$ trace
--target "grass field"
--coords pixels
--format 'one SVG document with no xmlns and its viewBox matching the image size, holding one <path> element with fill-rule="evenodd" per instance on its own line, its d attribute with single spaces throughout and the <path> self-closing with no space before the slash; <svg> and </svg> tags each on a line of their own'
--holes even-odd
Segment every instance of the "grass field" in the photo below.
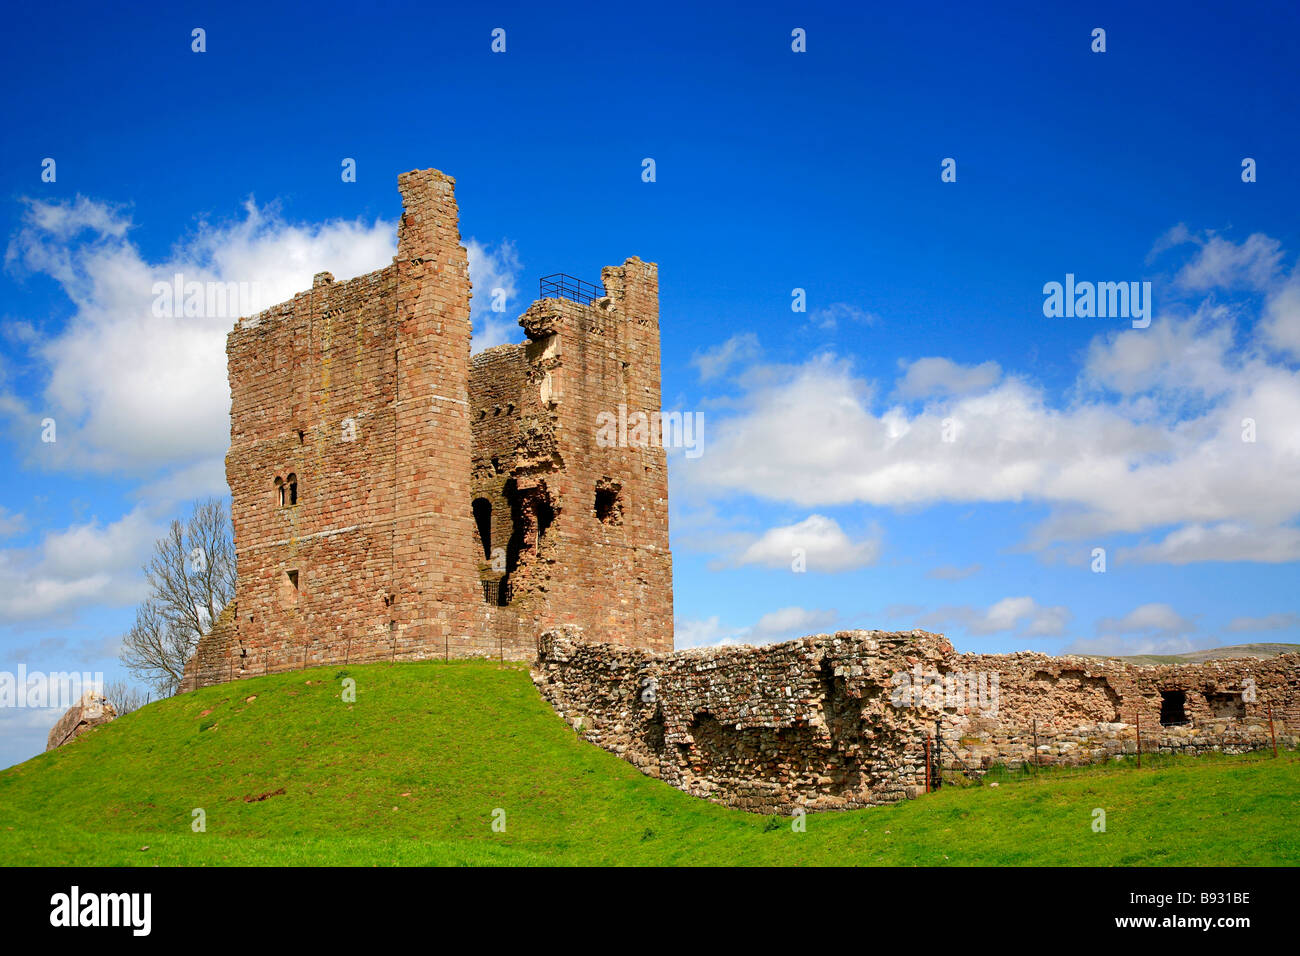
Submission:
<svg viewBox="0 0 1300 956">
<path fill-rule="evenodd" d="M 1042 773 L 1036 779 L 1004 774 L 998 787 L 954 787 L 893 807 L 808 815 L 805 832 L 792 832 L 790 819 L 744 814 L 681 794 L 582 740 L 540 700 L 523 666 L 479 661 L 328 668 L 252 679 L 163 700 L 96 730 L 79 741 L 0 773 L 0 860 L 12 865 L 767 864 L 792 865 L 1272 865 L 1300 863 L 1300 759 L 1296 754 L 1166 759 Z M 342 676 L 356 679 L 356 703 L 341 701 Z M 1106 832 L 1092 831 L 1094 807 L 1106 812 Z M 192 830 L 195 809 L 205 811 L 206 833 Z M 505 832 L 492 830 L 493 811 L 504 810 Z"/>
</svg>

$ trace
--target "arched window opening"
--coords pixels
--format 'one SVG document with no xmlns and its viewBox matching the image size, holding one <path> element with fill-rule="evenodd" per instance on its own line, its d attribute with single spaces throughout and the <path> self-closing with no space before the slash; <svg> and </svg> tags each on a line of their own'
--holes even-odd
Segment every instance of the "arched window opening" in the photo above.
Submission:
<svg viewBox="0 0 1300 956">
<path fill-rule="evenodd" d="M 286 488 L 283 479 L 277 475 L 274 482 L 277 505 L 283 507 L 286 502 Z"/>
<path fill-rule="evenodd" d="M 298 500 L 298 486 L 295 474 L 290 473 L 287 479 L 288 496 L 288 504 L 291 506 L 296 505 Z"/>
<path fill-rule="evenodd" d="M 479 497 L 473 500 L 472 508 L 484 557 L 486 561 L 491 558 L 491 502 L 486 498 Z"/>
</svg>

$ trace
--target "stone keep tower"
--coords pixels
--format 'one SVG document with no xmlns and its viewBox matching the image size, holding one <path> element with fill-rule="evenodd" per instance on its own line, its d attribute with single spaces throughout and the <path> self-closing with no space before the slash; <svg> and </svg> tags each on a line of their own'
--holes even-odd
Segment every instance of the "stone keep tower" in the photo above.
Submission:
<svg viewBox="0 0 1300 956">
<path fill-rule="evenodd" d="M 452 178 L 432 169 L 399 176 L 403 207 L 395 262 L 384 269 L 343 282 L 321 272 L 310 290 L 237 324 L 226 345 L 232 394 L 231 445 L 227 459 L 238 567 L 237 595 L 187 666 L 184 689 L 269 672 L 335 662 L 475 656 L 533 657 L 540 632 L 560 624 L 579 626 L 587 638 L 656 650 L 672 649 L 672 606 L 665 453 L 658 444 L 613 444 L 598 440 L 598 417 L 660 410 L 657 266 L 634 259 L 602 271 L 603 288 L 537 300 L 520 319 L 529 340 L 470 356 L 470 285 Z"/>
</svg>

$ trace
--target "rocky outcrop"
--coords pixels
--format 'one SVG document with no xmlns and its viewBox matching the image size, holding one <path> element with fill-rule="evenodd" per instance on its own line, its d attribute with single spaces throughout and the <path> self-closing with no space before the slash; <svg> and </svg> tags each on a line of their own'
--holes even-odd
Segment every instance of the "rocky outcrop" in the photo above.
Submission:
<svg viewBox="0 0 1300 956">
<path fill-rule="evenodd" d="M 118 716 L 116 709 L 102 694 L 96 691 L 87 691 L 78 703 L 68 709 L 52 729 L 48 737 L 46 751 L 53 750 L 74 740 L 96 726 L 109 722 Z"/>
</svg>

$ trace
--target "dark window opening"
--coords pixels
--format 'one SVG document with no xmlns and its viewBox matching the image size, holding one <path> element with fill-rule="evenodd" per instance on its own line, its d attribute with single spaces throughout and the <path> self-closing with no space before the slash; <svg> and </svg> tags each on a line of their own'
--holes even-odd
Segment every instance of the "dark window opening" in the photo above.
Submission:
<svg viewBox="0 0 1300 956">
<path fill-rule="evenodd" d="M 544 537 L 554 519 L 554 510 L 548 501 L 543 498 L 537 500 L 534 511 L 537 525 L 537 533 L 540 545 L 540 539 Z"/>
<path fill-rule="evenodd" d="M 303 445 L 305 436 L 304 431 L 298 429 L 297 434 L 300 445 Z"/>
<path fill-rule="evenodd" d="M 619 485 L 603 479 L 597 485 L 595 495 L 594 512 L 596 517 L 603 525 L 622 525 L 622 505 Z"/>
<path fill-rule="evenodd" d="M 1189 722 L 1185 711 L 1186 697 L 1185 691 L 1179 690 L 1161 691 L 1161 699 L 1160 722 L 1162 726 L 1185 724 Z"/>
<path fill-rule="evenodd" d="M 292 506 L 297 504 L 298 498 L 298 488 L 296 475 L 291 473 L 287 478 L 288 498 L 288 504 Z"/>
<path fill-rule="evenodd" d="M 299 587 L 299 574 L 298 570 L 289 570 L 285 572 L 289 582 L 296 591 Z"/>
<path fill-rule="evenodd" d="M 491 502 L 486 498 L 475 498 L 472 503 L 472 510 L 476 523 L 484 558 L 491 560 Z"/>
</svg>

